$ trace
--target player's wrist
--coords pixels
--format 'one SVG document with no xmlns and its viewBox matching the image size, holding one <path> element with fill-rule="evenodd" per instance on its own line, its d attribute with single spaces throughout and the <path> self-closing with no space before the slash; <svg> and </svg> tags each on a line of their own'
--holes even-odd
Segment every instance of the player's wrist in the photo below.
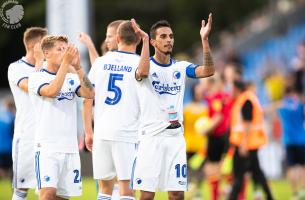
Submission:
<svg viewBox="0 0 305 200">
<path fill-rule="evenodd" d="M 80 72 L 81 68 L 82 70 L 81 66 L 78 66 L 74 67 L 74 68 L 76 72 Z"/>
<path fill-rule="evenodd" d="M 148 41 L 149 40 L 149 36 L 146 34 L 142 36 L 142 40 L 144 41 Z"/>
</svg>

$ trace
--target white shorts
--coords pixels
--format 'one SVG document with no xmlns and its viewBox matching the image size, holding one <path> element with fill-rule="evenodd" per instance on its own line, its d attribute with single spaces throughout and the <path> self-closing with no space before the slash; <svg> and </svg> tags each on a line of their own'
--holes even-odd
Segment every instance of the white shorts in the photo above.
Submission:
<svg viewBox="0 0 305 200">
<path fill-rule="evenodd" d="M 13 168 L 13 188 L 35 188 L 37 184 L 36 185 L 35 168 L 35 161 L 34 140 L 26 140 L 17 138 L 15 139 L 14 137 L 13 144 L 12 152 Z"/>
<path fill-rule="evenodd" d="M 133 143 L 123 142 L 98 139 L 94 138 L 93 143 L 92 157 L 93 163 L 93 171 L 94 179 L 105 180 L 110 180 L 117 176 L 118 180 L 130 180 L 131 178 L 132 166 L 135 156 L 137 144 Z"/>
<path fill-rule="evenodd" d="M 80 196 L 82 193 L 82 186 L 81 173 L 80 160 L 79 153 L 61 153 L 57 152 L 37 151 L 35 155 L 35 164 L 36 174 L 38 189 L 49 187 L 56 188 L 57 190 L 56 195 L 66 197 L 75 196 Z"/>
<path fill-rule="evenodd" d="M 161 191 L 187 191 L 187 176 L 186 153 L 186 147 L 185 140 L 183 134 L 173 135 L 163 135 L 167 133 L 174 131 L 167 129 L 162 133 L 157 135 L 143 137 L 140 141 L 136 157 L 134 163 L 131 184 L 132 189 L 136 190 L 140 190 L 152 192 Z"/>
</svg>

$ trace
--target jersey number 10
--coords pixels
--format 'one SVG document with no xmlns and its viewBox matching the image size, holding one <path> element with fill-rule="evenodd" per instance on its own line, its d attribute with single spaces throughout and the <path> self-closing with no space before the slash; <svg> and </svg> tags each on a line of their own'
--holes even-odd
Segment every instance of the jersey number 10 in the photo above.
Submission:
<svg viewBox="0 0 305 200">
<path fill-rule="evenodd" d="M 111 73 L 109 77 L 108 87 L 108 91 L 114 93 L 114 97 L 113 98 L 107 97 L 105 101 L 106 104 L 110 105 L 114 105 L 118 103 L 120 101 L 122 93 L 120 88 L 115 84 L 115 81 L 122 81 L 124 75 L 122 74 L 117 74 Z"/>
<path fill-rule="evenodd" d="M 184 178 L 188 177 L 187 176 L 187 168 L 186 164 L 185 164 L 181 166 L 180 164 L 176 164 L 175 167 L 176 173 L 176 177 L 179 178 L 182 176 Z"/>
</svg>

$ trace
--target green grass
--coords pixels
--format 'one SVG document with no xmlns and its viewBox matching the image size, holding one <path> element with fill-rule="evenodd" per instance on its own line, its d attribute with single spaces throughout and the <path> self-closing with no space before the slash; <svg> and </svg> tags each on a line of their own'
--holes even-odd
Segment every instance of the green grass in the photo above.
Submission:
<svg viewBox="0 0 305 200">
<path fill-rule="evenodd" d="M 272 192 L 276 200 L 286 200 L 290 199 L 291 193 L 290 187 L 286 180 L 279 180 L 277 181 L 271 181 L 270 183 Z M 83 195 L 80 197 L 71 198 L 71 200 L 92 200 L 96 199 L 96 186 L 95 181 L 91 180 L 93 179 L 84 178 L 83 181 Z M 0 200 L 10 200 L 11 198 L 12 193 L 11 184 L 9 180 L 7 179 L 3 179 L 5 180 L 0 180 Z M 208 184 L 204 183 L 201 187 L 201 192 L 203 196 L 203 199 L 207 200 L 210 199 L 209 194 L 209 188 Z M 157 192 L 155 198 L 156 200 L 160 200 L 167 199 L 167 194 L 162 192 Z M 28 196 L 27 200 L 36 200 L 38 199 L 33 190 L 31 190 L 28 195 Z M 253 199 L 252 196 L 252 187 L 250 183 L 248 188 L 247 186 L 247 199 Z M 190 194 L 186 193 L 186 200 L 189 195 Z"/>
</svg>

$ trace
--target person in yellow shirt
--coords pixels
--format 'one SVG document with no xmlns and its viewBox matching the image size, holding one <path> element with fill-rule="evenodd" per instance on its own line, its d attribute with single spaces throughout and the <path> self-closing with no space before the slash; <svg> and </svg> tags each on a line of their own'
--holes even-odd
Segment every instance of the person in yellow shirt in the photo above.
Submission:
<svg viewBox="0 0 305 200">
<path fill-rule="evenodd" d="M 204 159 L 204 153 L 203 151 L 206 144 L 206 137 L 199 133 L 198 129 L 203 125 L 202 123 L 204 119 L 208 116 L 208 111 L 207 107 L 204 103 L 203 98 L 204 89 L 199 82 L 192 86 L 192 101 L 184 107 L 184 123 L 186 146 L 188 165 L 188 172 L 190 180 L 190 184 L 189 189 L 192 194 L 192 190 L 196 194 L 199 181 L 202 180 L 203 173 L 200 169 Z M 193 167 L 190 163 L 190 158 L 195 158 L 195 156 L 200 157 L 199 166 Z M 196 162 L 198 163 L 198 159 Z"/>
</svg>

